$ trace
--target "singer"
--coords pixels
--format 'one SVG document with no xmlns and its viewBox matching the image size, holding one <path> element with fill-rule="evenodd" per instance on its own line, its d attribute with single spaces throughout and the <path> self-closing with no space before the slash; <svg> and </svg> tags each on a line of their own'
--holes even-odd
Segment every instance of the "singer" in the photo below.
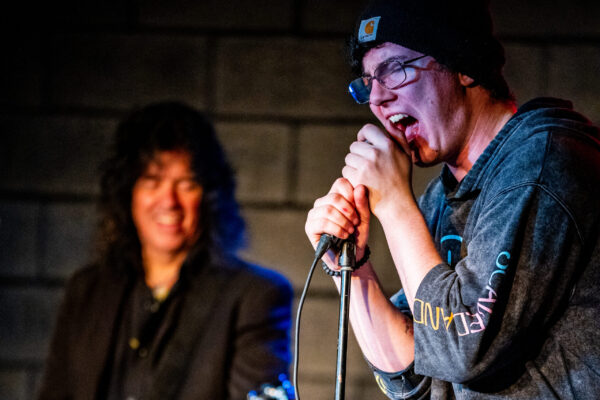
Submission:
<svg viewBox="0 0 600 400">
<path fill-rule="evenodd" d="M 391 399 L 551 399 L 593 399 L 600 393 L 600 163 L 600 131 L 583 116 L 574 111 L 569 101 L 547 98 L 534 99 L 518 108 L 501 72 L 505 60 L 502 45 L 493 35 L 492 22 L 485 0 L 469 0 L 459 3 L 443 0 L 373 1 L 359 18 L 348 47 L 351 65 L 358 76 L 350 85 L 350 93 L 359 104 L 367 104 L 382 126 L 367 124 L 358 133 L 356 141 L 350 147 L 342 173 L 325 196 L 316 200 L 304 227 L 313 246 L 324 232 L 344 239 L 354 232 L 359 260 L 369 240 L 369 225 L 371 213 L 380 221 L 403 288 L 389 300 L 382 293 L 374 266 L 369 262 L 352 274 L 351 326 L 383 392 Z M 443 170 L 417 201 L 411 187 L 412 166 L 426 167 L 443 162 Z M 336 269 L 335 255 L 330 252 L 323 257 L 330 269 Z"/>
<path fill-rule="evenodd" d="M 292 291 L 288 281 L 275 272 L 245 263 L 233 256 L 243 237 L 243 224 L 235 198 L 233 174 L 210 122 L 193 108 L 177 103 L 157 103 L 135 111 L 118 126 L 113 154 L 106 162 L 101 186 L 99 247 L 97 262 L 75 273 L 68 283 L 56 326 L 39 399 L 220 399 L 243 400 L 249 391 L 269 382 L 277 382 L 279 374 L 287 372 L 289 361 L 289 336 Z"/>
</svg>

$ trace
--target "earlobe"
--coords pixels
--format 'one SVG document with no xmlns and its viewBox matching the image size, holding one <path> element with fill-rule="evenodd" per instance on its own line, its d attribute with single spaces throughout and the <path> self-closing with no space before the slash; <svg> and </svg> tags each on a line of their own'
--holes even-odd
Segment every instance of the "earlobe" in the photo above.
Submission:
<svg viewBox="0 0 600 400">
<path fill-rule="evenodd" d="M 469 76 L 461 73 L 458 73 L 460 83 L 464 86 L 467 87 L 472 87 L 476 85 L 475 82 L 475 80 Z"/>
</svg>

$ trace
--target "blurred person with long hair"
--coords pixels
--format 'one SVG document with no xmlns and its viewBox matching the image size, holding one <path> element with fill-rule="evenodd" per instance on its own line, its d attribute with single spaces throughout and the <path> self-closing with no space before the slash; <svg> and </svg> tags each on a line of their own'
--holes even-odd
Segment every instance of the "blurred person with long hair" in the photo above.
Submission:
<svg viewBox="0 0 600 400">
<path fill-rule="evenodd" d="M 156 103 L 133 112 L 118 126 L 112 156 L 105 162 L 101 182 L 100 221 L 96 259 L 93 264 L 75 273 L 68 283 L 56 326 L 39 398 L 108 399 L 244 399 L 249 391 L 287 372 L 289 361 L 289 334 L 292 292 L 289 284 L 280 274 L 242 261 L 234 255 L 243 242 L 244 226 L 234 195 L 234 177 L 212 125 L 203 114 L 181 103 Z"/>
</svg>

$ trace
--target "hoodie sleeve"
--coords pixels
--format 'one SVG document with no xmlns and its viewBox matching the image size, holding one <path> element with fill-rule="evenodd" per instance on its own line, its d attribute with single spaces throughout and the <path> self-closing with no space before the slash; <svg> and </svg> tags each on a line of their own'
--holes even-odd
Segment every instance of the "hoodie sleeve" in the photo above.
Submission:
<svg viewBox="0 0 600 400">
<path fill-rule="evenodd" d="M 415 352 L 415 369 L 417 373 L 456 383 L 469 383 L 477 380 L 517 374 L 524 358 L 543 343 L 543 335 L 568 298 L 573 281 L 565 278 L 574 276 L 578 257 L 582 247 L 578 229 L 568 209 L 543 186 L 531 183 L 508 187 L 484 202 L 463 246 L 459 260 L 453 268 L 445 263 L 438 265 L 428 273 L 419 287 L 414 304 Z"/>
</svg>

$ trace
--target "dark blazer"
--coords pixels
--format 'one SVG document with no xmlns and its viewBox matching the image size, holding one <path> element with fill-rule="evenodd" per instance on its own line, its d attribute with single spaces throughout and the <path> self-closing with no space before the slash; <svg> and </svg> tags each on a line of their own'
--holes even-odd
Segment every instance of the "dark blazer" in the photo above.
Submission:
<svg viewBox="0 0 600 400">
<path fill-rule="evenodd" d="M 259 388 L 263 382 L 276 382 L 278 374 L 289 371 L 289 334 L 292 292 L 289 284 L 280 274 L 230 258 L 227 262 L 213 262 L 193 267 L 198 269 L 192 276 L 174 333 L 156 370 L 156 376 L 143 399 L 245 399 L 248 391 Z M 79 271 L 69 280 L 59 314 L 38 399 L 95 399 L 116 334 L 120 308 L 134 275 L 102 266 L 92 266 Z"/>
</svg>

